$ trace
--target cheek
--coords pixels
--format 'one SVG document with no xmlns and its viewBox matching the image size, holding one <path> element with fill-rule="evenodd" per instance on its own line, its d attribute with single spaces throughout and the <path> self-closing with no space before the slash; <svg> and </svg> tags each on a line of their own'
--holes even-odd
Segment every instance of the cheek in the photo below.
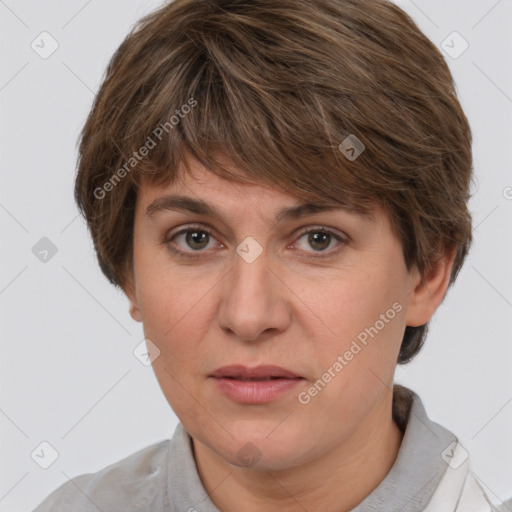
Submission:
<svg viewBox="0 0 512 512">
<path fill-rule="evenodd" d="M 323 321 L 315 324 L 321 326 L 321 332 L 312 333 L 315 346 L 313 351 L 324 372 L 333 367 L 339 355 L 343 357 L 343 370 L 336 374 L 345 377 L 334 379 L 336 383 L 330 388 L 333 393 L 357 393 L 372 382 L 381 386 L 376 375 L 386 382 L 392 376 L 405 327 L 405 317 L 406 281 L 403 274 L 390 266 L 377 263 L 358 269 L 353 268 L 345 274 L 339 274 L 334 276 L 320 288 L 309 287 L 309 295 L 303 302 L 311 304 L 311 311 Z"/>
<path fill-rule="evenodd" d="M 194 274 L 193 270 L 155 264 L 153 260 L 152 267 L 149 261 L 144 273 L 137 278 L 138 300 L 143 322 L 145 336 L 160 349 L 162 363 L 174 374 L 186 374 L 193 367 L 197 368 L 199 353 L 198 347 L 205 336 L 212 318 L 212 312 L 209 306 L 209 296 L 218 279 L 205 274 L 200 277 Z M 142 259 L 140 259 L 140 268 L 144 268 Z"/>
<path fill-rule="evenodd" d="M 167 271 L 151 274 L 147 273 L 143 282 L 140 282 L 138 295 L 143 319 L 144 336 L 158 347 L 160 354 L 153 362 L 153 370 L 161 388 L 170 406 L 180 418 L 186 418 L 188 414 L 197 415 L 195 404 L 191 404 L 189 393 L 196 397 L 197 393 L 195 387 L 197 374 L 201 366 L 200 340 L 204 337 L 206 321 L 204 303 L 198 299 L 207 292 L 197 288 L 191 294 L 189 283 L 176 278 L 175 273 Z"/>
<path fill-rule="evenodd" d="M 324 307 L 319 309 L 323 319 L 332 332 L 326 337 L 318 336 L 314 340 L 314 359 L 319 362 L 318 373 L 303 398 L 312 400 L 305 410 L 315 410 L 321 417 L 322 411 L 329 410 L 330 417 L 324 424 L 333 427 L 344 422 L 348 425 L 356 425 L 378 401 L 387 388 L 391 387 L 398 354 L 405 326 L 405 308 L 403 304 L 403 290 L 394 276 L 376 270 L 371 273 L 351 274 L 351 278 L 337 280 L 321 295 Z"/>
<path fill-rule="evenodd" d="M 320 287 L 310 286 L 308 292 L 304 292 L 302 297 L 309 306 L 313 314 L 319 317 L 332 336 L 339 339 L 348 340 L 356 337 L 360 333 L 374 325 L 384 315 L 384 320 L 392 320 L 401 318 L 397 310 L 403 309 L 405 291 L 398 277 L 383 269 L 375 268 L 369 271 L 365 271 L 353 269 L 348 273 L 335 275 L 331 279 L 324 281 Z M 399 323 L 389 321 L 386 326 Z"/>
<path fill-rule="evenodd" d="M 166 256 L 164 250 L 152 248 L 149 242 L 139 242 L 134 255 L 135 260 L 134 264 L 137 286 L 137 299 L 145 327 L 150 328 L 160 339 L 177 324 L 180 318 L 185 317 L 187 311 L 194 307 L 190 303 L 193 298 L 197 301 L 198 292 L 194 282 L 186 277 L 186 272 L 181 273 L 179 268 L 172 264 Z"/>
</svg>

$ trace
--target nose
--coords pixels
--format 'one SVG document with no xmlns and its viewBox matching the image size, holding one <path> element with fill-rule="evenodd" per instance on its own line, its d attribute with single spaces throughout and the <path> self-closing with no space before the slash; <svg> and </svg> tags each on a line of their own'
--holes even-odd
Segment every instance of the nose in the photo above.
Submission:
<svg viewBox="0 0 512 512">
<path fill-rule="evenodd" d="M 290 322 L 291 310 L 288 298 L 290 291 L 283 282 L 283 276 L 280 276 L 278 268 L 270 268 L 264 252 L 250 263 L 236 253 L 234 260 L 233 267 L 222 280 L 221 289 L 222 295 L 218 312 L 218 321 L 221 328 L 235 336 L 241 341 L 261 341 L 287 329 Z"/>
</svg>

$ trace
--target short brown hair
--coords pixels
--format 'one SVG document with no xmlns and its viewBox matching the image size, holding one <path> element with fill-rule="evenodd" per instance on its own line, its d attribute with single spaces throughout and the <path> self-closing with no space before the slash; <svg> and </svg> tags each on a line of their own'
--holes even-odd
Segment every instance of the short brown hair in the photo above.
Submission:
<svg viewBox="0 0 512 512">
<path fill-rule="evenodd" d="M 417 267 L 424 277 L 438 257 L 450 249 L 456 252 L 450 283 L 454 282 L 471 244 L 471 216 L 467 208 L 472 171 L 472 137 L 469 124 L 457 98 L 453 78 L 441 53 L 398 6 L 383 0 L 175 0 L 140 20 L 114 53 L 81 135 L 74 197 L 89 226 L 101 269 L 112 284 L 122 287 L 132 278 L 132 236 L 136 193 L 142 183 L 171 184 L 190 155 L 221 177 L 239 181 L 215 156 L 222 153 L 243 172 L 245 182 L 268 184 L 306 201 L 346 208 L 367 215 L 378 202 L 389 213 L 393 230 L 402 243 L 407 268 Z M 406 328 L 397 363 L 407 362 L 420 350 L 427 332 L 427 325 Z M 364 151 L 353 160 L 338 149 L 341 142 L 355 137 L 364 144 Z"/>
</svg>

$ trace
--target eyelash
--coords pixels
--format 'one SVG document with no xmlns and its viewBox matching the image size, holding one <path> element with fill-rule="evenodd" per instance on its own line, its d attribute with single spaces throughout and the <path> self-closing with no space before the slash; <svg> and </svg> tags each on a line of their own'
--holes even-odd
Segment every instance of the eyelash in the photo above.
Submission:
<svg viewBox="0 0 512 512">
<path fill-rule="evenodd" d="M 209 229 L 200 225 L 190 225 L 175 233 L 170 237 L 166 237 L 163 243 L 174 253 L 180 256 L 193 260 L 204 257 L 201 253 L 205 251 L 193 251 L 199 254 L 191 254 L 190 252 L 177 249 L 171 245 L 171 242 L 178 236 L 182 234 L 194 231 L 198 231 L 206 233 L 215 239 L 214 233 Z M 314 259 L 323 259 L 331 257 L 339 252 L 345 243 L 347 241 L 331 229 L 321 226 L 309 228 L 299 232 L 297 236 L 297 241 L 306 234 L 313 233 L 324 233 L 330 235 L 339 242 L 341 243 L 341 247 L 330 251 L 326 254 L 313 254 L 309 255 Z"/>
</svg>

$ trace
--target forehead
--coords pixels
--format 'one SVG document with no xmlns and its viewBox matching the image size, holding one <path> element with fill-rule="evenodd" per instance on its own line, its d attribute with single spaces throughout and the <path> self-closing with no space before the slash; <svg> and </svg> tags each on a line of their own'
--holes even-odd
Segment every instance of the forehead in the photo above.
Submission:
<svg viewBox="0 0 512 512">
<path fill-rule="evenodd" d="M 262 182 L 248 182 L 249 178 L 236 171 L 233 167 L 229 168 L 229 172 L 234 172 L 236 176 L 240 177 L 240 182 L 225 178 L 214 173 L 198 162 L 192 160 L 187 170 L 180 168 L 173 182 L 163 185 L 155 185 L 148 183 L 143 183 L 139 189 L 138 195 L 141 200 L 141 204 L 146 206 L 159 197 L 171 194 L 201 198 L 209 197 L 211 201 L 222 200 L 228 203 L 232 201 L 239 201 L 242 197 L 246 200 L 269 199 L 278 200 L 290 203 L 298 203 L 300 200 L 294 196 Z"/>
<path fill-rule="evenodd" d="M 327 211 L 340 212 L 358 220 L 374 221 L 379 207 L 376 203 L 368 213 L 356 212 L 332 201 L 324 201 L 313 198 L 305 199 L 267 183 L 249 178 L 228 162 L 225 166 L 236 179 L 230 179 L 216 174 L 195 160 L 189 159 L 186 166 L 182 166 L 171 183 L 161 184 L 142 183 L 137 194 L 137 216 L 151 222 L 170 210 L 219 218 L 236 222 L 237 217 L 242 215 L 246 218 L 256 216 L 265 220 L 270 225 L 280 221 L 296 219 Z"/>
</svg>

